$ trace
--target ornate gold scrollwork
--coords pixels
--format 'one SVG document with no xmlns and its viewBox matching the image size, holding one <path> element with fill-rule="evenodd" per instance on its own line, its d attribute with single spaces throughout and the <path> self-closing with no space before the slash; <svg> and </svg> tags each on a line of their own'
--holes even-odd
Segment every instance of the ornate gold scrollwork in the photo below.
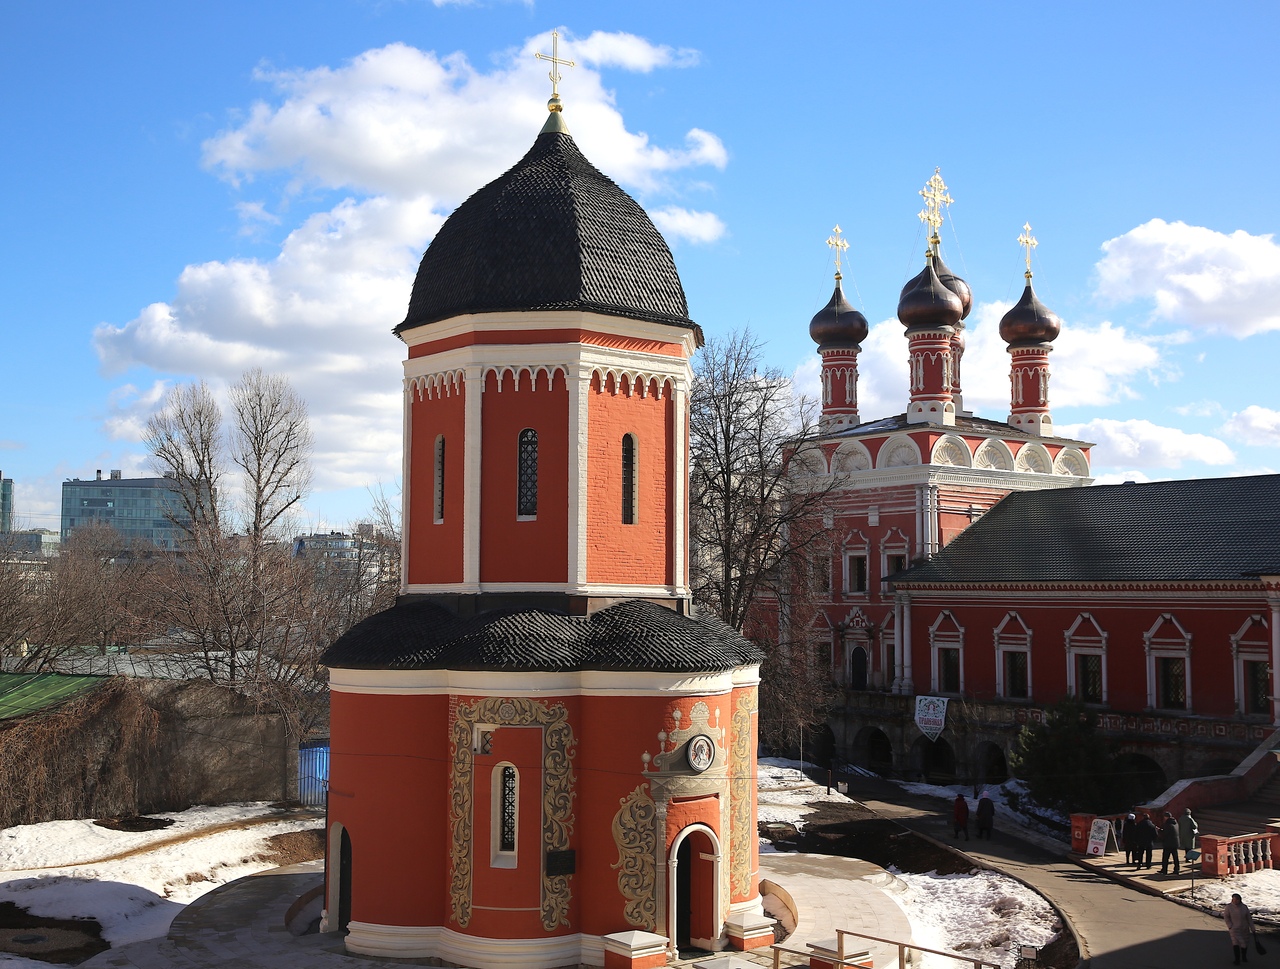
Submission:
<svg viewBox="0 0 1280 969">
<path fill-rule="evenodd" d="M 618 850 L 618 861 L 610 867 L 618 871 L 618 888 L 625 900 L 624 915 L 629 924 L 648 931 L 655 931 L 657 926 L 656 864 L 657 848 L 656 806 L 646 789 L 647 785 L 642 784 L 626 797 L 620 800 L 620 807 L 612 822 L 613 837 Z"/>
<path fill-rule="evenodd" d="M 753 778 L 744 768 L 751 763 L 751 717 L 756 708 L 756 688 L 740 695 L 732 717 L 732 762 L 730 786 L 731 796 L 731 844 L 730 879 L 733 895 L 742 899 L 749 894 L 751 870 L 751 846 L 756 835 L 751 794 Z"/>
</svg>

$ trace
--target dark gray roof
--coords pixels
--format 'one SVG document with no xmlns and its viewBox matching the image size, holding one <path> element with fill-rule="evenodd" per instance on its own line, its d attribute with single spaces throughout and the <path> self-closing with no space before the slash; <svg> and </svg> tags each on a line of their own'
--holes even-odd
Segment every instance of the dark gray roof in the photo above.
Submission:
<svg viewBox="0 0 1280 969">
<path fill-rule="evenodd" d="M 403 602 L 356 625 L 329 648 L 321 662 L 333 668 L 558 671 L 595 670 L 637 670 L 667 672 L 718 672 L 762 661 L 760 648 L 714 618 L 683 616 L 654 603 L 637 600 L 626 601 L 581 617 L 536 610 L 486 612 L 464 619 L 438 604 L 422 600 Z"/>
<path fill-rule="evenodd" d="M 462 203 L 440 229 L 421 261 L 405 320 L 395 329 L 397 333 L 458 315 L 486 312 L 544 310 L 578 310 L 694 328 L 689 318 L 685 294 L 667 245 L 639 204 L 584 157 L 566 131 L 543 131 L 520 163 Z"/>
<path fill-rule="evenodd" d="M 1044 438 L 1013 426 L 1007 423 L 968 415 L 956 415 L 955 425 L 934 425 L 909 422 L 905 413 L 863 423 L 828 434 L 820 435 L 824 439 L 833 439 L 857 437 L 903 430 L 939 430 L 949 433 L 961 433 L 968 432 L 998 436 L 1010 439 L 1033 440 L 1050 440 L 1058 444 L 1076 445 L 1082 447 L 1093 447 L 1092 443 L 1062 437 Z"/>
<path fill-rule="evenodd" d="M 1280 574 L 1280 475 L 1269 475 L 1101 486 L 1009 494 L 926 563 L 894 578 L 893 585 L 972 583 L 1048 583 L 1236 580 L 1256 574 Z"/>
</svg>

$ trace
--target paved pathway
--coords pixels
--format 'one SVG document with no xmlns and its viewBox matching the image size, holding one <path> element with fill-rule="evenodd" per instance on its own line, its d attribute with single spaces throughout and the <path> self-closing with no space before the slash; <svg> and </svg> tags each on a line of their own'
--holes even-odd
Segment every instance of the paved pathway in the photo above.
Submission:
<svg viewBox="0 0 1280 969">
<path fill-rule="evenodd" d="M 909 794 L 896 785 L 876 779 L 851 778 L 849 795 L 872 809 L 938 841 L 957 847 L 981 862 L 1020 879 L 1053 902 L 1072 924 L 1080 941 L 1082 966 L 1091 969 L 1203 969 L 1231 964 L 1231 947 L 1220 919 L 1147 892 L 1187 881 L 1162 880 L 1145 872 L 1135 885 L 1114 881 L 1099 870 L 1088 869 L 1067 858 L 1061 845 L 1051 852 L 1048 841 L 1036 844 L 997 829 L 991 841 L 955 841 L 950 823 L 950 804 L 939 799 Z M 1102 868 L 1115 867 L 1109 861 Z"/>
</svg>

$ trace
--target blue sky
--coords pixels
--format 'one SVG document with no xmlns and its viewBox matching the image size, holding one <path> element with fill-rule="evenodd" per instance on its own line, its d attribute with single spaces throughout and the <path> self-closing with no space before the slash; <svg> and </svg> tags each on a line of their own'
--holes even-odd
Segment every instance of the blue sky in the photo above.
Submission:
<svg viewBox="0 0 1280 969">
<path fill-rule="evenodd" d="M 531 57 L 561 28 L 566 120 L 584 153 L 643 202 L 670 240 L 694 317 L 712 337 L 746 325 L 767 341 L 766 358 L 813 391 L 818 373 L 807 321 L 830 297 L 833 262 L 824 241 L 838 222 L 852 245 L 845 259 L 846 292 L 874 325 L 862 356 L 864 419 L 902 412 L 906 398 L 905 341 L 893 316 L 900 285 L 921 266 L 920 188 L 938 166 L 955 199 L 942 232 L 944 257 L 975 291 L 964 369 L 965 406 L 998 421 L 1008 417 L 1008 361 L 995 327 L 1023 284 L 1019 231 L 1032 223 L 1037 293 L 1066 323 L 1052 355 L 1051 403 L 1058 431 L 1098 442 L 1093 464 L 1100 481 L 1272 472 L 1280 469 L 1280 270 L 1274 166 L 1280 147 L 1273 45 L 1280 19 L 1274 3 L 876 5 L 859 3 L 381 2 L 45 4 L 9 3 L 0 45 L 7 220 L 0 259 L 5 405 L 0 412 L 0 471 L 16 480 L 20 523 L 56 529 L 60 481 L 112 468 L 147 470 L 137 432 L 168 386 L 201 376 L 219 390 L 250 366 L 286 373 L 309 402 L 317 438 L 317 482 L 302 525 L 341 527 L 363 515 L 371 486 L 398 487 L 401 345 L 389 332 L 402 318 L 420 253 L 454 205 L 521 157 L 545 119 L 546 66 Z"/>
</svg>

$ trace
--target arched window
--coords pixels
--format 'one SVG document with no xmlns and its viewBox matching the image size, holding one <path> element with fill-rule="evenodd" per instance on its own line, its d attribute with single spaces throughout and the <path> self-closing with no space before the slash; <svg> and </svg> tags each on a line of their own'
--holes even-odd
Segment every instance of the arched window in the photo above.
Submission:
<svg viewBox="0 0 1280 969">
<path fill-rule="evenodd" d="M 444 519 L 445 495 L 445 440 L 443 435 L 438 435 L 435 441 L 434 458 L 434 493 L 433 506 L 435 523 L 441 523 Z"/>
<path fill-rule="evenodd" d="M 491 867 L 514 868 L 517 864 L 519 789 L 517 769 L 511 763 L 502 763 L 494 766 L 492 779 L 491 850 Z"/>
<path fill-rule="evenodd" d="M 538 436 L 535 430 L 527 428 L 520 432 L 518 440 L 518 464 L 517 515 L 522 518 L 532 518 L 537 516 Z"/>
<path fill-rule="evenodd" d="M 636 491 L 637 465 L 636 440 L 634 434 L 625 434 L 622 439 L 622 524 L 631 525 L 636 523 Z"/>
</svg>

